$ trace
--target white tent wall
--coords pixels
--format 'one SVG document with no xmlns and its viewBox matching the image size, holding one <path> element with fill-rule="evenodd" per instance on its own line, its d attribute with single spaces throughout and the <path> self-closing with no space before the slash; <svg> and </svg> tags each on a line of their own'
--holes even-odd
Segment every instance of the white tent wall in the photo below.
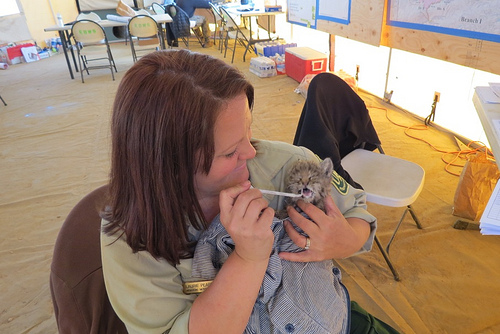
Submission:
<svg viewBox="0 0 500 334">
<path fill-rule="evenodd" d="M 36 42 L 41 47 L 45 47 L 45 41 L 53 37 L 58 37 L 58 32 L 44 32 L 44 28 L 51 26 L 56 24 L 56 14 L 61 14 L 64 22 L 70 22 L 74 20 L 78 14 L 78 8 L 76 0 L 17 0 L 21 13 L 17 14 L 0 17 L 0 43 L 18 42 L 31 40 Z M 116 8 L 119 0 L 79 0 L 80 11 L 87 11 Z M 134 6 L 134 0 L 124 0 L 129 6 Z M 142 3 L 142 0 L 136 2 Z"/>
<path fill-rule="evenodd" d="M 17 0 L 21 13 L 2 17 L 0 17 L 0 43 L 7 43 L 12 42 L 16 43 L 30 40 L 34 41 L 41 47 L 45 46 L 45 40 L 59 35 L 54 32 L 48 33 L 44 32 L 44 28 L 51 26 L 56 24 L 56 16 L 59 12 L 65 21 L 70 21 L 74 19 L 78 13 L 75 0 Z"/>
<path fill-rule="evenodd" d="M 84 11 L 89 11 L 105 9 L 116 8 L 118 3 L 118 0 L 77 0 L 79 4 L 80 10 L 81 11 L 86 12 Z M 122 0 L 123 2 L 132 7 L 136 6 L 135 5 L 133 0 Z"/>
</svg>

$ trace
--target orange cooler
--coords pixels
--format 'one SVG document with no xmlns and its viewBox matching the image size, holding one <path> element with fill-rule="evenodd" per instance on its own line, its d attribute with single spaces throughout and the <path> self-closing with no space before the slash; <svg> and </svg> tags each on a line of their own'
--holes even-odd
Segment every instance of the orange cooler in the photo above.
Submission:
<svg viewBox="0 0 500 334">
<path fill-rule="evenodd" d="M 327 57 L 325 54 L 308 47 L 290 47 L 285 49 L 285 66 L 286 74 L 300 83 L 305 75 L 321 73 L 326 71 Z"/>
</svg>

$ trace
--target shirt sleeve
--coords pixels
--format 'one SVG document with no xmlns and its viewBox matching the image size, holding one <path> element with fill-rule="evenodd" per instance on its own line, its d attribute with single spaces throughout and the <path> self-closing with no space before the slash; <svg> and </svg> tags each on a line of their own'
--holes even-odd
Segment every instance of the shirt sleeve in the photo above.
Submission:
<svg viewBox="0 0 500 334">
<path fill-rule="evenodd" d="M 369 251 L 372 249 L 374 239 L 377 226 L 377 219 L 367 211 L 366 194 L 363 189 L 358 189 L 353 187 L 334 171 L 332 172 L 332 187 L 331 194 L 334 201 L 345 218 L 359 218 L 367 221 L 370 225 L 370 234 L 367 240 L 360 250 L 352 255 L 355 255 Z"/>
<path fill-rule="evenodd" d="M 191 308 L 195 295 L 185 295 L 182 290 L 182 277 L 181 273 L 184 269 L 190 274 L 192 259 L 185 260 L 176 268 L 163 259 L 155 259 L 148 252 L 144 251 L 133 253 L 123 237 L 118 239 L 114 236 L 101 235 L 101 251 L 103 271 L 107 293 L 113 308 L 119 317 L 125 324 L 129 333 L 177 333 L 181 334 L 188 333 L 188 324 Z"/>
</svg>

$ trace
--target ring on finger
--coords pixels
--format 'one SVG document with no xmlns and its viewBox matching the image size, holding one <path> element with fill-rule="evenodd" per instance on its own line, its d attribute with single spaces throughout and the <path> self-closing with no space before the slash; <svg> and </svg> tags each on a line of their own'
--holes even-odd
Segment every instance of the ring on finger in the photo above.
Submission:
<svg viewBox="0 0 500 334">
<path fill-rule="evenodd" d="M 308 237 L 306 237 L 306 243 L 304 249 L 307 250 L 310 248 L 310 243 L 311 245 L 310 238 Z"/>
</svg>

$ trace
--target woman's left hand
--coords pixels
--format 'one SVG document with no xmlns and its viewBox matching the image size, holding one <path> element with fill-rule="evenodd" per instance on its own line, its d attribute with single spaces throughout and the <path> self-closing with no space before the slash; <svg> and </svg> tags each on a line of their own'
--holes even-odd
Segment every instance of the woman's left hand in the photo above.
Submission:
<svg viewBox="0 0 500 334">
<path fill-rule="evenodd" d="M 369 223 L 359 218 L 350 218 L 346 219 L 342 214 L 334 202 L 330 195 L 325 200 L 325 209 L 326 213 L 312 204 L 299 200 L 297 204 L 302 211 L 310 217 L 309 219 L 300 214 L 296 209 L 291 206 L 287 208 L 288 214 L 292 221 L 307 234 L 310 242 L 309 249 L 296 253 L 284 252 L 280 253 L 280 258 L 290 261 L 300 262 L 323 261 L 321 260 L 344 258 L 353 254 L 361 248 L 369 237 L 370 231 L 370 227 Z M 307 240 L 307 238 L 296 231 L 290 222 L 285 222 L 285 228 L 292 241 L 299 247 L 305 248 Z"/>
</svg>

